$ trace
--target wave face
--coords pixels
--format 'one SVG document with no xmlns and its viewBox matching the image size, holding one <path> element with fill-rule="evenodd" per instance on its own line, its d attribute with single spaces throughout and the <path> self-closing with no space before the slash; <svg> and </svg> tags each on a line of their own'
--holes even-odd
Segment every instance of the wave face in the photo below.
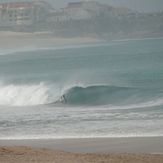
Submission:
<svg viewBox="0 0 163 163">
<path fill-rule="evenodd" d="M 120 95 L 122 91 L 126 91 L 129 89 L 125 88 L 110 86 L 96 86 L 82 87 L 77 87 L 77 86 L 68 90 L 62 97 L 64 97 L 63 100 L 63 102 L 70 104 L 83 105 L 103 105 L 108 104 L 114 101 L 115 97 L 113 96 L 118 96 L 118 94 Z"/>
<path fill-rule="evenodd" d="M 116 105 L 125 104 L 140 103 L 145 102 L 154 101 L 154 98 L 157 102 L 157 98 L 163 97 L 163 95 L 161 92 L 150 90 L 126 87 L 107 86 L 105 85 L 96 85 L 98 86 L 78 87 L 78 86 L 68 89 L 60 98 L 62 103 L 74 105 Z"/>
</svg>

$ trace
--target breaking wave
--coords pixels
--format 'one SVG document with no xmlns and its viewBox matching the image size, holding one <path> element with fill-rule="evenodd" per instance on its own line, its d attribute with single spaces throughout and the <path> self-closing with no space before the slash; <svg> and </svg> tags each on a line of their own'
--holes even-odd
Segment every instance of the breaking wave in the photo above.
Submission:
<svg viewBox="0 0 163 163">
<path fill-rule="evenodd" d="M 26 106 L 39 105 L 46 104 L 52 102 L 53 102 L 54 98 L 55 98 L 53 93 L 52 95 L 50 91 L 51 88 L 47 86 L 43 83 L 39 83 L 41 84 L 25 85 L 13 85 L 15 84 L 5 85 L 1 84 L 0 87 L 0 105 L 10 106 Z"/>
<path fill-rule="evenodd" d="M 19 85 L 10 84 L 8 85 L 0 84 L 0 106 L 29 106 L 40 105 L 51 104 L 70 105 L 81 106 L 85 105 L 90 106 L 96 106 L 94 105 L 102 106 L 109 105 L 116 109 L 120 107 L 129 108 L 146 107 L 163 105 L 163 93 L 157 91 L 140 89 L 136 88 L 111 86 L 103 85 L 96 85 L 84 87 L 76 86 L 71 86 L 66 89 L 62 87 L 62 88 L 56 85 L 50 84 L 41 83 L 37 84 L 33 84 Z"/>
<path fill-rule="evenodd" d="M 158 105 L 162 105 L 163 103 L 163 94 L 161 91 L 144 89 L 128 87 L 106 86 L 108 85 L 94 85 L 96 86 L 80 87 L 73 87 L 69 89 L 65 92 L 61 98 L 62 103 L 64 103 L 74 105 L 115 105 L 113 106 L 122 105 L 126 105 L 144 107 L 145 104 L 145 107 L 147 103 L 148 107 Z"/>
</svg>

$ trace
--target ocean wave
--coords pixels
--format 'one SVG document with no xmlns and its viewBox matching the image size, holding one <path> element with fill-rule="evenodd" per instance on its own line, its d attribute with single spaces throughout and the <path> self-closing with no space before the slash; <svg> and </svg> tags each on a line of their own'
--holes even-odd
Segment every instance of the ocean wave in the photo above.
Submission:
<svg viewBox="0 0 163 163">
<path fill-rule="evenodd" d="M 32 47 L 25 47 L 23 48 L 14 48 L 4 49 L 0 49 L 0 55 L 11 55 L 16 54 L 22 52 L 28 52 L 32 51 L 36 51 L 40 48 Z"/>
<path fill-rule="evenodd" d="M 147 90 L 129 87 L 123 87 L 103 85 L 94 85 L 83 87 L 85 86 L 68 85 L 70 86 L 60 86 L 56 84 L 51 84 L 42 82 L 37 84 L 22 84 L 18 85 L 14 84 L 7 84 L 7 85 L 0 83 L 0 106 L 30 106 L 50 104 L 55 105 L 60 104 L 60 105 L 83 106 L 107 106 L 105 105 L 111 106 L 116 109 L 124 108 L 135 108 L 155 106 L 162 105 L 163 103 L 163 94 L 159 92 L 150 92 L 154 90 Z"/>
<path fill-rule="evenodd" d="M 85 44 L 69 45 L 60 45 L 52 47 L 53 46 L 46 47 L 34 46 L 30 46 L 19 48 L 21 47 L 17 48 L 11 48 L 7 49 L 3 48 L 0 48 L 0 56 L 3 55 L 7 55 L 20 54 L 26 52 L 32 52 L 46 50 L 61 50 L 76 49 L 89 48 L 96 47 L 105 46 L 103 47 L 107 46 L 105 47 L 115 45 L 119 44 L 114 42 L 100 41 L 102 42 L 93 43 Z"/>
<path fill-rule="evenodd" d="M 72 87 L 65 91 L 65 93 L 61 96 L 60 101 L 63 103 L 77 105 L 103 105 L 107 103 L 111 100 L 111 96 L 112 96 L 118 92 L 123 91 L 121 90 L 126 90 L 126 91 L 130 89 L 130 88 L 112 86 L 102 85 L 93 85 L 95 86 L 90 86 L 84 87 L 76 86 Z"/>
<path fill-rule="evenodd" d="M 101 43 L 95 43 L 97 44 L 93 43 L 95 44 L 91 44 L 75 45 L 66 45 L 62 46 L 50 47 L 52 46 L 48 47 L 45 47 L 31 46 L 19 48 L 14 48 L 4 49 L 6 48 L 0 49 L 0 55 L 7 55 L 20 54 L 22 52 L 31 52 L 43 50 L 57 50 L 72 49 L 84 48 L 89 47 L 95 47 L 103 45 L 103 46 L 107 46 L 110 44 L 105 43 L 107 44 Z"/>
<path fill-rule="evenodd" d="M 147 106 L 149 107 L 155 105 L 159 105 L 163 104 L 163 100 L 159 96 L 163 97 L 162 93 L 152 90 L 142 89 L 138 88 L 126 87 L 110 86 L 106 85 L 93 85 L 95 86 L 82 87 L 76 86 L 69 89 L 61 96 L 60 101 L 63 103 L 73 105 L 115 105 L 119 104 L 126 105 L 126 104 L 132 107 L 141 107 Z"/>
</svg>

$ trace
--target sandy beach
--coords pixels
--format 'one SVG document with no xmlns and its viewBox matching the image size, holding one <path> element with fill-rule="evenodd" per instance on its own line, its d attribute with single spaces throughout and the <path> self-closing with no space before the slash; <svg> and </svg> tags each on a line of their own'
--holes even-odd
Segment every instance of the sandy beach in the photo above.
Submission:
<svg viewBox="0 0 163 163">
<path fill-rule="evenodd" d="M 24 33 L 5 31 L 1 31 L 0 34 L 0 48 L 6 48 L 4 49 L 11 48 L 19 48 L 38 47 L 51 47 L 56 46 L 71 45 L 84 44 L 101 42 L 101 40 L 95 39 L 97 38 L 85 37 L 66 38 L 56 37 L 52 35 L 54 34 L 50 33 L 37 33 L 39 32 L 33 33 Z"/>
<path fill-rule="evenodd" d="M 19 162 L 23 163 L 30 162 L 44 162 L 67 163 L 125 163 L 163 163 L 163 137 L 150 137 L 148 138 L 109 138 L 75 139 L 67 139 L 35 140 L 0 140 L 0 162 L 3 163 L 10 163 L 10 162 L 14 163 Z"/>
<path fill-rule="evenodd" d="M 161 155 L 149 155 L 143 154 L 145 155 L 125 154 L 118 154 L 120 155 L 112 154 L 105 155 L 97 154 L 79 154 L 63 152 L 56 151 L 52 150 L 42 149 L 37 149 L 25 147 L 14 147 L 6 148 L 8 147 L 3 147 L 1 148 L 0 149 L 0 162 L 3 163 L 19 163 L 17 162 L 24 163 L 33 163 L 31 162 L 40 163 L 162 163 L 163 161 L 163 156 Z"/>
</svg>

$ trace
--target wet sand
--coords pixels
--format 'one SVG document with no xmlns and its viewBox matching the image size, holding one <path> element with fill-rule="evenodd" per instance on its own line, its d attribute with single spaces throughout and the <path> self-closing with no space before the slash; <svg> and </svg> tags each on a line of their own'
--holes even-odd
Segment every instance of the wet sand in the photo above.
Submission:
<svg viewBox="0 0 163 163">
<path fill-rule="evenodd" d="M 71 139 L 62 139 L 32 140 L 0 140 L 0 163 L 6 163 L 10 162 L 14 163 L 19 162 L 23 163 L 28 162 L 40 162 L 40 163 L 44 162 L 67 163 L 163 163 L 163 137 L 149 137 L 147 138 L 109 138 Z"/>
<path fill-rule="evenodd" d="M 96 138 L 66 139 L 50 139 L 22 140 L 0 140 L 0 146 L 27 146 L 39 148 L 45 148 L 59 150 L 71 152 L 88 153 L 137 153 L 158 154 L 163 154 L 163 137 L 132 137 L 130 138 Z"/>
</svg>

